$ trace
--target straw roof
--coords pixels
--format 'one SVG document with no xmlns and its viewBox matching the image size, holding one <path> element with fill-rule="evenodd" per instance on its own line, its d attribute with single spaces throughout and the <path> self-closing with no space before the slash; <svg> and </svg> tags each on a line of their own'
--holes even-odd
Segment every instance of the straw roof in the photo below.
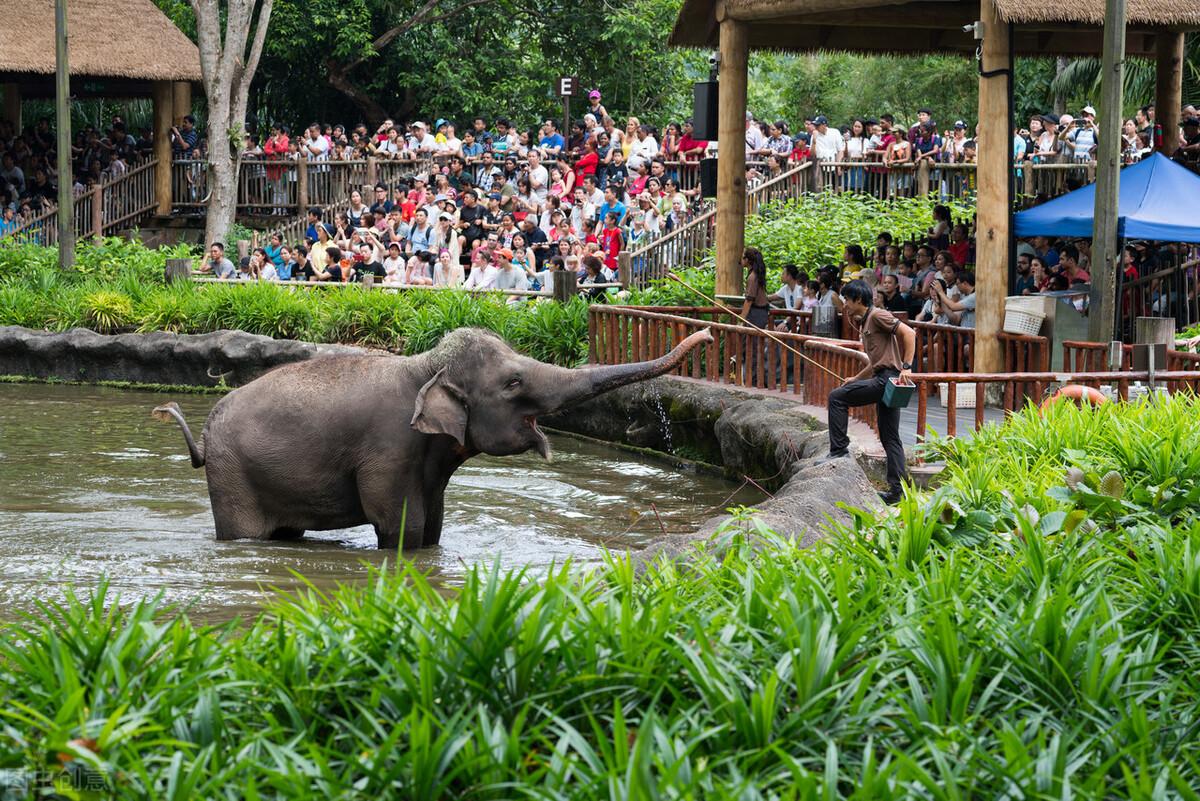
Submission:
<svg viewBox="0 0 1200 801">
<path fill-rule="evenodd" d="M 1017 24 L 1058 23 L 1072 23 L 1101 26 L 1105 19 L 1105 0 L 1074 0 L 1070 2 L 1055 3 L 1037 2 L 1033 0 L 996 0 L 995 4 L 999 14 L 1005 21 Z M 1136 26 L 1159 27 L 1200 27 L 1200 3 L 1195 0 L 1126 0 L 1127 24 Z"/>
<path fill-rule="evenodd" d="M 718 40 L 717 11 L 746 22 L 751 48 L 798 52 L 839 51 L 878 53 L 929 52 L 974 52 L 978 43 L 961 27 L 979 18 L 979 0 L 684 0 L 669 42 L 680 47 L 716 47 Z M 1013 45 L 1018 54 L 1047 55 L 1099 55 L 1105 0 L 1048 3 L 1043 0 L 994 0 L 1002 19 L 1017 25 Z M 1127 55 L 1153 55 L 1154 31 L 1164 29 L 1194 30 L 1200 28 L 1200 0 L 1128 0 Z"/>
<path fill-rule="evenodd" d="M 198 48 L 149 0 L 68 0 L 68 39 L 71 76 L 152 80 L 199 81 L 201 77 Z M 0 0 L 0 72 L 46 74 L 55 73 L 55 19 L 54 0 Z"/>
</svg>

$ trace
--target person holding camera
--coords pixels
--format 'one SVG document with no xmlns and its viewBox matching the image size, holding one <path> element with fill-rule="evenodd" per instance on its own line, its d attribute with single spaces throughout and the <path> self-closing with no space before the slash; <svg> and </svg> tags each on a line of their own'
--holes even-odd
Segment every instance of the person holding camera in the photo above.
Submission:
<svg viewBox="0 0 1200 801">
<path fill-rule="evenodd" d="M 1095 109 L 1089 105 L 1083 108 L 1081 120 L 1077 122 L 1073 121 L 1065 133 L 1065 150 L 1069 150 L 1074 162 L 1089 162 L 1094 160 L 1098 143 L 1097 128 L 1095 122 Z"/>
<path fill-rule="evenodd" d="M 848 417 L 849 408 L 875 404 L 879 437 L 887 456 L 887 491 L 880 496 L 888 504 L 899 502 L 903 494 L 902 483 L 906 476 L 905 457 L 899 429 L 900 409 L 887 406 L 881 401 L 889 380 L 896 379 L 901 383 L 911 383 L 912 362 L 915 355 L 916 335 L 913 329 L 897 319 L 890 311 L 874 306 L 872 289 L 863 280 L 852 280 L 841 291 L 843 313 L 851 316 L 858 325 L 861 340 L 868 362 L 859 373 L 844 380 L 843 384 L 831 392 L 828 399 L 828 421 L 830 453 L 818 464 L 849 456 Z"/>
</svg>

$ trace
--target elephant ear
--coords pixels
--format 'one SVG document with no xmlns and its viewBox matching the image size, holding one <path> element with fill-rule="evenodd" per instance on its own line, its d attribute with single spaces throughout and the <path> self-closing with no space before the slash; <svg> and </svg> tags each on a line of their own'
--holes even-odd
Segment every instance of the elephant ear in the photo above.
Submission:
<svg viewBox="0 0 1200 801">
<path fill-rule="evenodd" d="M 442 434 L 452 436 L 460 445 L 465 446 L 466 429 L 468 417 L 466 399 L 462 391 L 450 381 L 447 375 L 447 368 L 443 367 L 421 388 L 416 397 L 414 414 L 411 423 L 412 427 L 417 431 L 428 434 Z"/>
</svg>

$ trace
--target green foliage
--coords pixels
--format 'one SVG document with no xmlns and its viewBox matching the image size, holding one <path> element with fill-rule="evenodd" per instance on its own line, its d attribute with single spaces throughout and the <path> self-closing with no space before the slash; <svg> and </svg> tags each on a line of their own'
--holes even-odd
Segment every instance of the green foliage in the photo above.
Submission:
<svg viewBox="0 0 1200 801">
<path fill-rule="evenodd" d="M 566 566 L 537 575 L 475 565 L 458 588 L 437 587 L 407 562 L 326 596 L 313 589 L 281 601 L 249 623 L 204 629 L 156 600 L 120 605 L 106 590 L 45 607 L 0 635 L 0 747 L 5 767 L 45 770 L 45 786 L 69 764 L 104 781 L 104 797 L 275 798 L 491 798 L 622 799 L 1192 798 L 1200 780 L 1200 689 L 1194 671 L 1200 639 L 1200 533 L 1194 497 L 1170 513 L 1160 506 L 1162 472 L 1197 476 L 1200 400 L 1182 397 L 1156 406 L 1031 412 L 945 449 L 951 475 L 942 490 L 909 496 L 884 518 L 861 513 L 831 541 L 805 550 L 750 522 L 751 537 L 728 528 L 686 564 L 662 560 L 642 568 L 617 555 L 590 572 Z M 1086 503 L 1045 496 L 1072 462 L 1082 464 Z"/>
<path fill-rule="evenodd" d="M 848 244 L 859 243 L 869 253 L 880 231 L 889 231 L 899 240 L 919 238 L 933 224 L 932 209 L 939 202 L 934 198 L 893 198 L 879 200 L 869 195 L 824 193 L 820 195 L 810 195 L 765 209 L 760 214 L 748 217 L 746 227 L 746 244 L 760 249 L 768 266 L 774 268 L 790 262 L 810 272 L 827 264 L 838 264 L 842 259 L 843 248 Z M 971 215 L 974 208 L 962 202 L 947 202 L 955 219 Z"/>
<path fill-rule="evenodd" d="M 708 302 L 678 282 L 668 279 L 655 279 L 647 288 L 640 290 L 632 290 L 627 305 L 642 306 L 707 306 Z M 715 297 L 715 271 L 710 267 L 690 268 L 678 272 L 680 278 L 692 287 L 710 297 Z M 769 280 L 779 281 L 778 276 L 768 276 Z"/>
<path fill-rule="evenodd" d="M 410 20 L 426 3 L 411 0 L 280 0 L 273 8 L 270 33 L 258 72 L 260 120 L 279 119 L 302 126 L 312 119 L 378 123 L 386 116 L 402 119 L 445 117 L 468 124 L 467 115 L 506 116 L 525 126 L 549 116 L 561 118 L 561 101 L 551 90 L 558 75 L 577 75 L 584 87 L 600 87 L 607 109 L 619 119 L 630 113 L 656 122 L 682 118 L 690 104 L 690 81 L 702 71 L 702 53 L 665 48 L 665 40 L 680 6 L 678 0 L 636 0 L 624 4 L 549 2 L 531 6 L 507 0 L 475 4 L 449 0 L 432 9 L 437 20 L 409 27 L 376 52 L 372 43 L 395 26 Z M 578 115 L 584 101 L 577 98 L 574 110 Z"/>
<path fill-rule="evenodd" d="M 114 239 L 81 257 L 79 269 L 65 273 L 53 264 L 54 249 L 26 245 L 0 249 L 0 325 L 16 325 L 60 331 L 82 326 L 104 333 L 138 330 L 142 332 L 205 333 L 229 328 L 275 338 L 351 344 L 412 354 L 431 349 L 447 331 L 468 325 L 496 331 L 517 349 L 539 359 L 571 367 L 587 359 L 587 303 L 580 298 L 565 306 L 546 300 L 509 304 L 505 295 L 474 295 L 463 292 L 422 290 L 392 292 L 349 287 L 311 289 L 267 282 L 216 284 L 162 283 L 165 258 L 187 253 L 178 248 L 155 251 Z"/>
</svg>

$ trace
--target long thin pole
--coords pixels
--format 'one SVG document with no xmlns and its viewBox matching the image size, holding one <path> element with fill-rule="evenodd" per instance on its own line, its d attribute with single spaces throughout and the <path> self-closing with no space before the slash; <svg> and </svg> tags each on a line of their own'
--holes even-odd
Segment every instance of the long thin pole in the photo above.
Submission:
<svg viewBox="0 0 1200 801">
<path fill-rule="evenodd" d="M 1109 342 L 1115 334 L 1116 293 L 1115 284 L 1117 253 L 1120 156 L 1126 26 L 1126 0 L 1106 0 L 1105 24 L 1103 28 L 1103 41 L 1100 104 L 1098 123 L 1097 174 L 1094 211 L 1092 288 L 1089 306 L 1089 340 L 1096 342 Z"/>
<path fill-rule="evenodd" d="M 768 337 L 784 348 L 833 377 L 841 381 L 845 378 L 835 373 L 785 342 L 768 329 L 759 329 Z M 701 291 L 691 286 L 676 274 L 668 271 L 667 277 L 677 282 L 711 304 L 723 308 L 734 317 L 749 325 L 755 325 L 726 305 L 718 302 Z"/>
<path fill-rule="evenodd" d="M 73 179 L 71 153 L 71 131 L 67 15 L 66 0 L 55 0 L 56 38 L 56 109 L 58 196 L 58 234 L 60 266 L 65 269 L 73 267 L 75 259 L 73 188 Z"/>
</svg>

